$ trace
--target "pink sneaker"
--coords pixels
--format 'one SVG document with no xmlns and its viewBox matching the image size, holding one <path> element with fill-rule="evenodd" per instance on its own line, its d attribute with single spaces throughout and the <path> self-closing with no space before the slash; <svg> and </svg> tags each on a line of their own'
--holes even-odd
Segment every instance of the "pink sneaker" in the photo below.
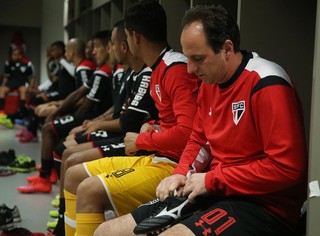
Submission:
<svg viewBox="0 0 320 236">
<path fill-rule="evenodd" d="M 45 193 L 50 193 L 52 189 L 52 185 L 49 178 L 41 178 L 41 177 L 30 183 L 26 185 L 17 187 L 17 190 L 22 193 L 34 193 L 38 192 Z"/>
<path fill-rule="evenodd" d="M 26 129 L 22 129 L 20 132 L 16 133 L 16 137 L 21 137 L 25 136 L 28 132 Z"/>
<path fill-rule="evenodd" d="M 25 135 L 21 137 L 20 137 L 19 141 L 22 143 L 35 142 L 39 141 L 38 140 L 37 136 L 36 136 L 31 133 L 32 132 L 26 131 Z"/>
</svg>

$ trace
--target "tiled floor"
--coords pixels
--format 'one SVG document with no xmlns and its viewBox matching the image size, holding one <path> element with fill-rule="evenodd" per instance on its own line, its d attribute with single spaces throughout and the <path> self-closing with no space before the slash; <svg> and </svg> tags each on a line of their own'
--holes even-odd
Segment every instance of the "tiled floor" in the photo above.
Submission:
<svg viewBox="0 0 320 236">
<path fill-rule="evenodd" d="M 0 206 L 3 202 L 9 207 L 18 206 L 22 218 L 22 222 L 16 225 L 19 227 L 24 227 L 33 232 L 41 232 L 46 233 L 46 226 L 47 222 L 53 220 L 49 215 L 50 210 L 54 209 L 51 205 L 51 201 L 58 192 L 58 184 L 54 185 L 52 192 L 49 194 L 40 193 L 32 194 L 22 194 L 16 191 L 16 187 L 20 185 L 26 184 L 26 177 L 30 175 L 34 175 L 38 172 L 26 173 L 28 174 L 21 173 L 17 173 L 13 175 L 5 177 L 0 177 Z M 40 142 L 21 144 L 15 136 L 15 134 L 23 127 L 16 127 L 12 129 L 5 128 L 0 125 L 0 151 L 8 151 L 8 149 L 14 149 L 16 154 L 25 154 L 32 157 L 35 160 L 37 164 L 40 164 Z"/>
</svg>

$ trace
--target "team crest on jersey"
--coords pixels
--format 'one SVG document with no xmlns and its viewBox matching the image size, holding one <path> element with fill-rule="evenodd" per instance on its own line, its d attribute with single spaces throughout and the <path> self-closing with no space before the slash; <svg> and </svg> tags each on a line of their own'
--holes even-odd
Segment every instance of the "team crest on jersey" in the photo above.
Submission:
<svg viewBox="0 0 320 236">
<path fill-rule="evenodd" d="M 160 86 L 161 85 L 157 84 L 155 86 L 156 93 L 160 101 L 161 101 L 161 95 L 160 90 Z"/>
<path fill-rule="evenodd" d="M 25 72 L 27 68 L 25 66 L 21 66 L 20 69 L 23 74 Z"/>
<path fill-rule="evenodd" d="M 232 104 L 232 108 L 233 120 L 236 125 L 238 124 L 245 111 L 245 101 L 241 101 L 233 103 Z"/>
</svg>

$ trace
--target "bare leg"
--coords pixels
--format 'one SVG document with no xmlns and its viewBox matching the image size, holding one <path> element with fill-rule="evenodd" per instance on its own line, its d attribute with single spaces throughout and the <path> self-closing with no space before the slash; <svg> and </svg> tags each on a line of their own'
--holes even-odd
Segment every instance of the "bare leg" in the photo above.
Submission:
<svg viewBox="0 0 320 236">
<path fill-rule="evenodd" d="M 66 173 L 65 172 L 65 177 L 64 188 L 69 192 L 76 195 L 78 186 L 83 180 L 89 177 L 82 164 L 78 164 L 68 169 Z"/>
<path fill-rule="evenodd" d="M 178 224 L 168 229 L 160 234 L 162 236 L 173 236 L 171 235 L 180 236 L 194 236 L 194 233 L 188 228 L 184 225 L 182 224 Z"/>
<path fill-rule="evenodd" d="M 105 209 L 109 210 L 113 210 L 113 209 L 107 195 L 106 191 L 99 178 L 100 177 L 94 176 L 90 176 L 92 177 L 87 178 L 80 183 L 77 190 L 77 213 L 104 213 Z M 89 201 L 87 200 L 90 199 Z"/>
<path fill-rule="evenodd" d="M 122 216 L 105 222 L 101 224 L 100 225 L 96 230 L 93 236 L 111 236 L 116 235 L 114 236 L 124 235 L 131 236 L 129 235 L 134 235 L 133 230 L 136 225 L 136 223 L 133 218 L 131 214 L 127 214 L 127 215 Z"/>
<path fill-rule="evenodd" d="M 41 153 L 41 157 L 42 159 L 51 160 L 52 158 L 52 153 L 59 140 L 58 139 L 55 135 L 52 129 L 50 122 L 47 122 L 42 128 L 42 134 Z"/>
<path fill-rule="evenodd" d="M 89 149 L 87 148 L 86 150 L 82 151 L 75 152 L 69 156 L 67 156 L 63 155 L 61 164 L 60 181 L 60 196 L 64 198 L 63 188 L 64 190 L 65 175 L 66 171 L 71 167 L 84 162 L 94 160 L 101 158 L 101 154 L 97 148 L 93 148 Z M 81 150 L 86 145 L 82 145 L 79 150 Z M 74 146 L 75 149 L 78 146 Z M 78 145 L 79 146 L 82 144 Z"/>
<path fill-rule="evenodd" d="M 9 87 L 5 86 L 0 86 L 0 98 L 5 98 L 6 94 L 10 91 Z"/>
<path fill-rule="evenodd" d="M 18 88 L 19 93 L 21 101 L 22 100 L 26 100 L 26 98 L 27 88 L 24 86 L 22 86 Z"/>
</svg>

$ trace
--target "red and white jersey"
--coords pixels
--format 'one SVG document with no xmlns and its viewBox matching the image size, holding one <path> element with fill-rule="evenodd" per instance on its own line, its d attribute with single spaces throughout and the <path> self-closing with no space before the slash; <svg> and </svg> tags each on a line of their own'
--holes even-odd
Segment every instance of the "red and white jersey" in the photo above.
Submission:
<svg viewBox="0 0 320 236">
<path fill-rule="evenodd" d="M 87 83 L 87 81 L 91 78 L 93 74 L 96 69 L 96 64 L 93 62 L 87 59 L 83 59 L 80 64 L 75 68 L 75 72 L 76 88 L 80 88 L 83 84 Z"/>
<path fill-rule="evenodd" d="M 307 155 L 305 140 L 305 134 L 302 113 L 298 96 L 287 74 L 281 67 L 274 63 L 261 58 L 255 53 L 249 53 L 243 52 L 244 56 L 241 64 L 231 79 L 223 84 L 201 84 L 198 101 L 199 104 L 192 133 L 189 141 L 177 167 L 173 173 L 187 175 L 200 149 L 208 142 L 212 157 L 210 168 L 205 177 L 205 184 L 208 191 L 214 194 L 225 196 L 245 196 L 263 204 L 269 212 L 285 221 L 293 224 L 297 221 L 303 201 L 306 199 L 306 177 Z"/>
<path fill-rule="evenodd" d="M 150 92 L 151 96 L 155 102 L 155 106 L 159 112 L 159 121 L 155 121 L 156 124 L 160 125 L 159 131 L 154 130 L 150 132 L 139 134 L 136 144 L 139 149 L 156 151 L 160 155 L 179 159 L 192 131 L 192 126 L 196 109 L 196 103 L 199 86 L 199 79 L 193 75 L 187 73 L 187 60 L 183 54 L 175 52 L 168 48 L 166 48 L 160 55 L 160 56 L 156 63 L 151 67 L 152 71 L 150 85 Z"/>
</svg>

